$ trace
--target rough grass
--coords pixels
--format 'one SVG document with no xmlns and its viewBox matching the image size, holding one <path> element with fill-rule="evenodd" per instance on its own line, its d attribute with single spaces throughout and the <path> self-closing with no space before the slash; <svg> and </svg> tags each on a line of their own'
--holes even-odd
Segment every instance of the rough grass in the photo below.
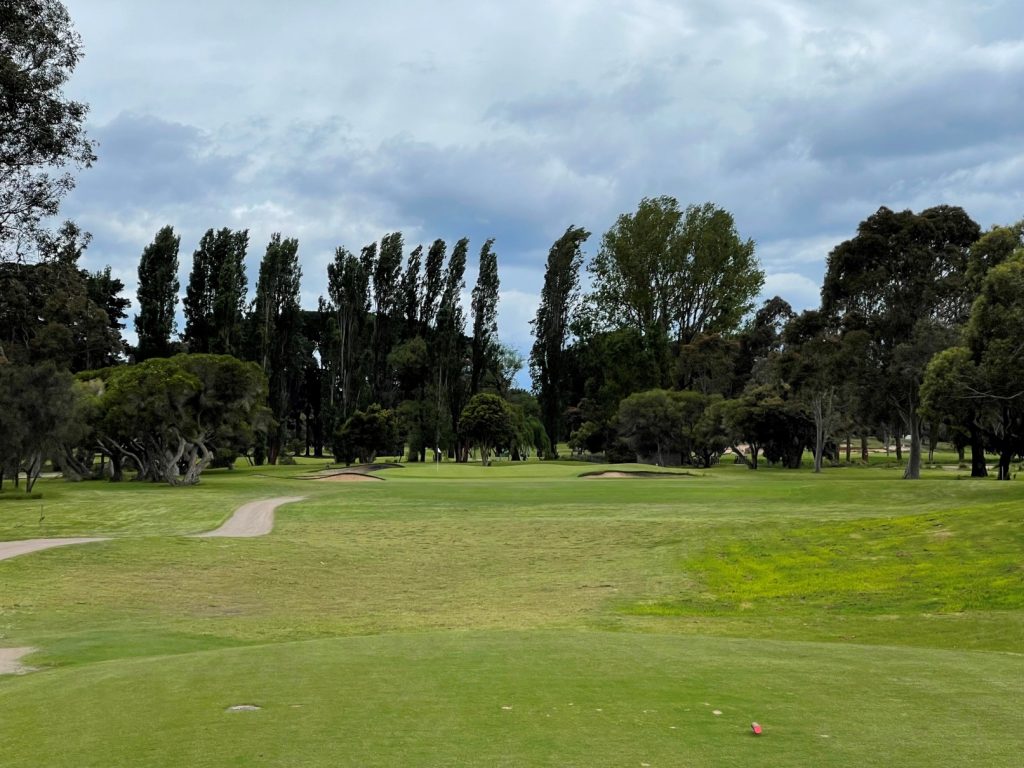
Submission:
<svg viewBox="0 0 1024 768">
<path fill-rule="evenodd" d="M 918 483 L 900 481 L 898 469 L 833 469 L 822 475 L 722 467 L 680 481 L 580 479 L 581 463 L 409 466 L 371 484 L 331 484 L 295 479 L 324 465 L 306 462 L 294 467 L 210 473 L 196 489 L 42 481 L 46 533 L 22 503 L 0 508 L 0 537 L 107 534 L 115 541 L 51 550 L 0 562 L 0 644 L 38 647 L 28 663 L 49 668 L 22 678 L 0 678 L 0 739 L 0 766 L 177 765 L 871 765 L 883 754 L 903 765 L 965 764 L 1016 765 L 1010 733 L 1024 703 L 1024 484 L 958 480 L 955 472 L 931 471 Z M 307 501 L 279 508 L 274 534 L 260 539 L 190 539 L 179 535 L 215 527 L 241 502 L 278 495 L 306 495 Z M 224 707 L 247 702 L 264 706 L 260 712 L 225 714 Z M 750 719 L 766 725 L 765 738 L 749 737 Z"/>
</svg>

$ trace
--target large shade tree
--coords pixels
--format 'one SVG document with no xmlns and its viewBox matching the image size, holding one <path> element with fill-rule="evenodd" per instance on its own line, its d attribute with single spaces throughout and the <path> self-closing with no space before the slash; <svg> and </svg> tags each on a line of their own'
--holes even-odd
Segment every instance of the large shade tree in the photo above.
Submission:
<svg viewBox="0 0 1024 768">
<path fill-rule="evenodd" d="M 879 421 L 885 421 L 884 411 L 895 412 L 911 436 L 911 451 L 905 474 L 910 480 L 921 477 L 921 426 L 919 390 L 926 363 L 935 351 L 936 334 L 953 328 L 962 315 L 970 246 L 978 239 L 980 228 L 960 207 L 940 206 L 916 214 L 911 211 L 896 212 L 884 207 L 859 224 L 856 236 L 840 244 L 830 253 L 822 292 L 822 308 L 828 318 L 846 332 L 863 330 L 871 337 L 871 369 L 867 374 L 874 379 L 877 396 L 865 406 L 885 404 L 872 415 Z"/>
<path fill-rule="evenodd" d="M 621 215 L 602 239 L 600 250 L 590 266 L 594 287 L 591 298 L 598 318 L 610 327 L 629 326 L 640 330 L 647 345 L 662 359 L 664 375 L 668 372 L 668 344 L 686 344 L 701 334 L 733 332 L 750 309 L 765 280 L 755 255 L 753 241 L 740 237 L 731 214 L 711 203 L 689 206 L 682 211 L 674 198 L 665 196 L 643 199 L 634 213 Z"/>
<path fill-rule="evenodd" d="M 38 245 L 47 238 L 42 222 L 57 213 L 60 201 L 74 186 L 73 169 L 90 166 L 95 159 L 94 146 L 83 128 L 88 109 L 84 103 L 67 98 L 64 87 L 82 56 L 81 38 L 74 30 L 65 6 L 56 0 L 0 0 L 0 260 L 23 257 L 37 252 Z"/>
</svg>

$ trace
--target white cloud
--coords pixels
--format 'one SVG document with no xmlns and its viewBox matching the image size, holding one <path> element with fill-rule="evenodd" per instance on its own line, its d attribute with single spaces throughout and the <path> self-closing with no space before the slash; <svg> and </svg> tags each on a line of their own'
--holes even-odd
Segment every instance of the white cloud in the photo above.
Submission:
<svg viewBox="0 0 1024 768">
<path fill-rule="evenodd" d="M 338 244 L 354 250 L 390 231 L 402 230 L 408 244 L 470 236 L 472 254 L 493 235 L 510 308 L 501 320 L 519 328 L 540 286 L 547 247 L 571 223 L 592 229 L 591 253 L 617 214 L 634 210 L 641 196 L 671 194 L 684 203 L 712 200 L 734 213 L 741 235 L 755 239 L 770 280 L 794 306 L 814 305 L 826 254 L 881 205 L 918 209 L 942 203 L 964 206 L 982 225 L 1014 221 L 1024 213 L 1022 156 L 1024 97 L 1024 44 L 1015 3 L 1000 3 L 773 0 L 532 0 L 507 5 L 450 0 L 440 4 L 280 2 L 211 0 L 158 4 L 113 0 L 65 0 L 87 51 L 67 90 L 92 105 L 93 133 L 101 139 L 99 164 L 84 174 L 64 210 L 96 234 L 89 258 L 131 274 L 142 248 L 165 223 L 182 233 L 183 265 L 206 227 L 249 227 L 253 264 L 273 230 L 301 238 L 305 296 L 324 291 L 324 267 Z"/>
</svg>

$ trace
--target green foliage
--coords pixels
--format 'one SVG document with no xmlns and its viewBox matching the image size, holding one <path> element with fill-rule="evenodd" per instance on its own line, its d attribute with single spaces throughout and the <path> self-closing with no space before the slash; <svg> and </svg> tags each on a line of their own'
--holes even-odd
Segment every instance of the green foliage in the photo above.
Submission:
<svg viewBox="0 0 1024 768">
<path fill-rule="evenodd" d="M 480 392 L 484 377 L 489 372 L 495 372 L 497 360 L 497 307 L 499 296 L 499 284 L 497 256 L 492 247 L 494 238 L 486 240 L 480 251 L 478 278 L 472 292 L 471 310 L 473 314 L 473 332 L 471 346 L 471 370 L 470 393 L 474 395 Z"/>
<path fill-rule="evenodd" d="M 486 393 L 480 393 L 472 397 L 462 411 L 459 421 L 459 435 L 470 445 L 480 449 L 482 465 L 489 466 L 491 450 L 497 446 L 509 444 L 516 436 L 514 417 L 512 410 L 506 401 L 497 395 Z"/>
<path fill-rule="evenodd" d="M 159 230 L 153 242 L 144 248 L 138 268 L 138 283 L 137 294 L 139 305 L 139 314 L 135 316 L 135 327 L 138 338 L 135 358 L 138 363 L 150 357 L 167 357 L 170 352 L 171 338 L 175 330 L 175 310 L 177 305 L 179 285 L 177 274 L 180 237 L 175 235 L 172 227 L 167 226 Z"/>
<path fill-rule="evenodd" d="M 291 238 L 282 239 L 280 233 L 273 233 L 261 262 L 256 294 L 250 318 L 252 356 L 260 366 L 268 381 L 268 403 L 277 427 L 268 433 L 268 460 L 273 465 L 281 453 L 286 435 L 287 420 L 292 414 L 296 394 L 304 372 L 307 355 L 301 331 L 301 311 L 299 303 L 301 272 L 298 256 L 298 240 Z"/>
<path fill-rule="evenodd" d="M 399 423 L 396 414 L 390 410 L 381 408 L 379 404 L 373 404 L 364 411 L 357 411 L 342 425 L 334 432 L 332 449 L 336 462 L 349 464 L 357 460 L 362 463 L 372 463 L 380 453 L 394 453 L 399 447 Z"/>
<path fill-rule="evenodd" d="M 359 398 L 360 380 L 366 378 L 359 375 L 367 342 L 365 335 L 369 322 L 369 273 L 360 259 L 344 248 L 337 248 L 333 262 L 328 265 L 328 291 L 330 302 L 327 307 L 333 322 L 320 347 L 322 366 L 327 374 L 328 402 L 341 421 L 349 417 Z"/>
<path fill-rule="evenodd" d="M 115 364 L 124 348 L 120 333 L 120 301 L 107 291 L 118 290 L 118 281 L 105 281 L 80 269 L 78 263 L 90 240 L 74 223 L 67 221 L 44 254 L 45 258 L 37 263 L 0 263 L 0 359 L 26 364 L 50 361 L 60 367 L 75 371 Z"/>
<path fill-rule="evenodd" d="M 552 245 L 547 258 L 544 283 L 536 316 L 532 323 L 535 340 L 530 353 L 530 368 L 543 416 L 544 425 L 555 449 L 562 433 L 563 414 L 567 405 L 567 387 L 570 373 L 567 369 L 566 346 L 568 342 L 570 320 L 577 312 L 580 299 L 579 272 L 583 262 L 582 246 L 591 234 L 581 227 L 570 226 L 562 236 Z M 557 458 L 557 450 L 553 450 L 550 458 Z"/>
<path fill-rule="evenodd" d="M 922 402 L 926 413 L 964 423 L 983 434 L 987 445 L 999 454 L 999 478 L 1009 480 L 1012 457 L 1024 453 L 1024 392 L 1020 389 L 1024 376 L 1024 356 L 1021 352 L 1021 340 L 1024 335 L 1024 250 L 1019 249 L 1012 257 L 991 269 L 983 281 L 980 294 L 974 302 L 964 336 L 964 346 L 954 348 L 934 357 L 928 366 L 921 389 Z"/>
<path fill-rule="evenodd" d="M 84 125 L 88 111 L 87 105 L 67 98 L 63 90 L 82 55 L 81 39 L 73 28 L 65 6 L 56 0 L 6 0 L 0 4 L 0 189 L 0 261 L 22 258 L 49 247 L 49 237 L 40 224 L 57 213 L 60 201 L 75 185 L 69 168 L 89 167 L 95 159 L 93 142 L 86 135 Z"/>
<path fill-rule="evenodd" d="M 248 450 L 255 440 L 254 429 L 265 429 L 269 419 L 265 404 L 267 392 L 266 378 L 255 364 L 242 362 L 229 356 L 190 354 L 167 359 L 153 358 L 138 364 L 110 369 L 94 380 L 99 384 L 97 440 L 118 470 L 123 461 L 132 461 L 138 470 L 138 478 L 175 485 L 194 485 L 216 456 L 230 458 Z"/>
<path fill-rule="evenodd" d="M 864 373 L 872 383 L 870 396 L 862 399 L 863 414 L 874 421 L 897 421 L 911 434 L 911 454 L 906 476 L 912 480 L 920 476 L 921 446 L 918 393 L 927 359 L 941 348 L 934 331 L 947 328 L 945 346 L 954 342 L 947 330 L 963 316 L 963 308 L 970 300 L 967 273 L 970 246 L 977 240 L 981 230 L 960 207 L 940 206 L 915 214 L 909 210 L 897 213 L 883 207 L 859 225 L 856 237 L 837 246 L 830 254 L 822 292 L 822 312 L 846 331 L 864 330 L 872 340 L 869 358 L 874 364 Z"/>
<path fill-rule="evenodd" d="M 691 205 L 681 212 L 674 197 L 643 198 L 634 214 L 623 214 L 602 239 L 601 249 L 589 268 L 594 277 L 594 293 L 592 298 L 605 322 L 615 326 L 627 325 L 641 330 L 645 336 L 658 335 L 684 344 L 700 335 L 734 331 L 763 285 L 764 276 L 755 257 L 753 240 L 741 240 L 730 213 L 710 203 Z"/>
<path fill-rule="evenodd" d="M 5 473 L 11 473 L 16 481 L 19 472 L 24 472 L 26 477 L 26 491 L 30 493 L 40 474 L 44 461 L 62 457 L 66 446 L 73 444 L 86 433 L 83 405 L 71 375 L 58 369 L 50 362 L 29 366 L 0 363 L 0 488 Z"/>
<path fill-rule="evenodd" d="M 248 230 L 233 231 L 227 228 L 214 231 L 211 227 L 203 236 L 193 256 L 193 263 L 184 301 L 184 311 L 186 322 L 183 338 L 190 352 L 241 355 L 244 345 L 243 309 L 246 301 L 247 281 L 244 262 L 248 245 Z"/>
</svg>

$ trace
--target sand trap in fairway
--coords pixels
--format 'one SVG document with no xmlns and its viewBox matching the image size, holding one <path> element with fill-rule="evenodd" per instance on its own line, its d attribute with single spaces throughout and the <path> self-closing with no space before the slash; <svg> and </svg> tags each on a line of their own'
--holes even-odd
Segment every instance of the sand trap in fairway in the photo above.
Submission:
<svg viewBox="0 0 1024 768">
<path fill-rule="evenodd" d="M 279 506 L 304 500 L 305 497 L 279 497 L 247 503 L 238 508 L 226 522 L 215 530 L 193 535 L 197 537 L 255 537 L 269 534 L 272 530 L 274 522 L 274 512 Z"/>
<path fill-rule="evenodd" d="M 587 473 L 579 476 L 585 479 L 633 479 L 656 478 L 676 478 L 691 477 L 690 473 L 682 473 L 651 471 L 624 471 L 615 470 L 611 471 Z"/>
<path fill-rule="evenodd" d="M 0 560 L 6 559 L 29 553 L 56 547 L 104 541 L 109 539 L 101 537 L 90 537 L 88 538 L 46 538 L 14 541 L 0 542 Z"/>
<path fill-rule="evenodd" d="M 33 668 L 25 666 L 20 663 L 20 659 L 26 655 L 35 651 L 37 649 L 30 647 L 22 647 L 18 648 L 0 648 L 0 675 L 7 674 L 23 674 L 34 670 Z"/>
<path fill-rule="evenodd" d="M 337 482 L 348 482 L 381 481 L 384 479 L 375 476 L 362 473 L 350 472 L 343 472 L 341 473 L 317 478 L 318 481 Z"/>
</svg>

